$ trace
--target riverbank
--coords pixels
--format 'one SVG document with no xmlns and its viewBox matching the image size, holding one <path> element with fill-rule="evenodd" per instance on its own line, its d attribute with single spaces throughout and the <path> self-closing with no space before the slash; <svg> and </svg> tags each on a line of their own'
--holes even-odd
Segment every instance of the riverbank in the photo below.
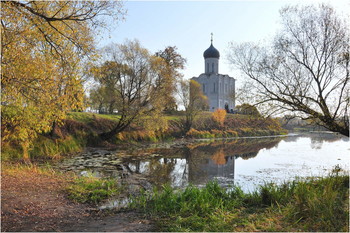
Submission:
<svg viewBox="0 0 350 233">
<path fill-rule="evenodd" d="M 2 208 L 3 229 L 10 229 L 18 231 L 156 231 L 189 231 L 215 230 L 230 231 L 304 231 L 326 230 L 316 223 L 316 228 L 304 226 L 309 220 L 302 221 L 285 219 L 288 203 L 280 201 L 272 206 L 261 203 L 262 198 L 261 194 L 252 199 L 247 192 L 238 197 L 221 195 L 223 186 L 212 188 L 202 199 L 200 187 L 212 178 L 206 175 L 222 176 L 218 182 L 225 182 L 226 174 L 228 183 L 242 179 L 240 168 L 247 169 L 242 163 L 254 163 L 255 158 L 269 161 L 267 155 L 257 155 L 259 151 L 274 150 L 287 144 L 293 158 L 299 156 L 306 157 L 316 153 L 314 157 L 322 161 L 322 145 L 327 148 L 326 157 L 336 148 L 342 155 L 333 156 L 333 162 L 323 162 L 323 164 L 336 164 L 347 159 L 347 153 L 339 149 L 340 143 L 332 147 L 328 144 L 336 139 L 327 134 L 328 138 L 318 136 L 310 138 L 296 137 L 269 137 L 238 139 L 234 140 L 200 139 L 183 140 L 177 143 L 147 144 L 140 144 L 133 149 L 112 151 L 99 148 L 91 148 L 54 166 L 46 164 L 36 165 L 27 165 L 16 163 L 7 164 L 2 160 L 2 179 L 3 183 L 2 192 Z M 163 209 L 161 214 L 151 206 L 142 207 L 142 205 L 134 209 L 112 208 L 121 206 L 114 201 L 137 196 L 141 197 L 146 193 L 152 193 L 153 189 L 149 182 L 158 186 L 159 196 L 163 195 L 161 187 L 169 181 L 175 181 L 177 185 L 183 182 L 185 189 L 190 181 L 197 186 L 190 186 L 187 197 L 183 196 L 179 199 L 174 194 L 183 192 L 168 188 L 169 200 L 154 200 L 154 203 L 178 203 L 174 208 L 188 204 L 192 206 L 198 204 L 210 209 L 209 212 L 198 214 L 189 210 L 184 212 L 190 213 L 191 217 L 183 215 L 181 210 L 172 213 L 173 209 Z M 335 203 L 332 197 L 344 201 L 340 196 L 345 190 L 332 189 L 326 197 L 321 191 L 328 190 L 325 184 L 316 194 L 301 192 L 289 196 L 288 200 L 292 200 L 295 196 L 302 200 L 312 200 L 316 195 L 321 203 Z M 236 205 L 229 209 L 219 209 L 210 207 L 211 203 L 201 201 L 212 198 L 223 201 L 224 206 Z M 266 188 L 265 198 L 280 196 L 281 192 L 270 188 L 276 185 Z M 301 151 L 305 150 L 305 141 L 311 143 L 312 147 L 317 147 L 317 151 L 301 155 Z M 266 178 L 264 165 L 260 160 L 257 176 Z M 273 162 L 279 164 L 282 173 L 289 173 L 288 166 L 277 161 L 275 156 Z M 283 157 L 279 151 L 274 152 L 283 161 L 290 160 Z M 302 161 L 303 167 L 295 166 L 305 170 L 308 164 Z M 70 198 L 69 186 L 76 195 Z M 342 212 L 336 219 L 341 219 L 345 216 Z M 321 210 L 326 215 L 329 207 Z M 337 229 L 343 232 L 343 228 L 333 228 L 328 231 Z M 320 203 L 309 202 L 318 207 Z M 290 207 L 295 206 L 295 202 L 290 202 Z M 340 210 L 349 210 L 346 205 Z M 225 227 L 236 225 L 234 229 Z M 205 174 L 197 170 L 204 169 Z M 221 174 L 216 172 L 221 171 L 228 171 Z M 190 223 L 199 223 L 195 227 Z M 276 165 L 272 171 L 277 172 Z M 254 200 L 247 203 L 243 200 Z M 279 183 L 275 178 L 272 182 Z M 243 204 L 237 205 L 237 200 Z M 153 203 L 152 199 L 146 203 Z M 305 196 L 296 196 L 301 193 Z M 216 196 L 215 190 L 220 194 Z M 110 199 L 105 202 L 103 198 Z M 335 205 L 338 210 L 340 205 Z M 339 138 L 336 142 L 342 142 Z M 299 172 L 291 172 L 295 175 Z M 214 165 L 214 170 L 210 169 Z"/>
<path fill-rule="evenodd" d="M 1 174 L 1 231 L 24 231 L 28 232 L 35 231 L 62 231 L 79 232 L 84 231 L 88 232 L 107 231 L 119 232 L 124 231 L 152 231 L 152 226 L 149 220 L 144 219 L 137 211 L 131 211 L 109 212 L 101 211 L 94 205 L 75 202 L 68 198 L 66 189 L 75 179 L 74 175 L 67 173 L 60 173 L 50 168 L 46 168 L 33 165 L 13 165 L 3 164 Z"/>
<path fill-rule="evenodd" d="M 168 186 L 158 191 L 151 191 L 138 195 L 130 208 L 115 210 L 99 210 L 96 205 L 77 203 L 67 198 L 66 188 L 74 181 L 73 175 L 58 173 L 50 168 L 24 165 L 16 168 L 4 167 L 1 175 L 2 183 L 1 199 L 2 203 L 2 231 L 59 231 L 82 232 L 111 231 L 115 232 L 148 231 L 311 231 L 346 232 L 349 227 L 349 177 L 336 170 L 330 176 L 322 178 L 310 178 L 306 180 L 296 180 L 279 186 L 268 184 L 253 193 L 243 193 L 241 189 L 236 187 L 227 191 L 213 182 L 208 183 L 204 188 L 190 186 L 180 192 Z"/>
<path fill-rule="evenodd" d="M 327 177 L 319 178 L 310 178 L 306 180 L 296 180 L 277 186 L 273 184 L 265 184 L 257 191 L 250 193 L 245 193 L 238 187 L 234 187 L 228 190 L 222 188 L 215 182 L 210 182 L 202 189 L 190 185 L 184 190 L 178 191 L 166 185 L 162 190 L 146 193 L 134 200 L 133 207 L 141 210 L 154 221 L 158 231 L 191 232 L 235 232 L 239 231 L 250 232 L 261 231 L 286 232 L 297 232 L 301 231 L 308 232 L 322 231 L 327 232 L 348 232 L 349 228 L 349 175 L 342 175 L 335 171 Z"/>
<path fill-rule="evenodd" d="M 202 139 L 233 138 L 257 136 L 263 136 L 286 135 L 287 131 L 282 128 L 278 120 L 270 118 L 266 118 L 234 114 L 227 114 L 223 125 L 219 125 L 211 117 L 212 113 L 208 112 L 204 112 L 195 120 L 191 129 L 187 132 L 183 132 L 181 125 L 181 120 L 183 116 L 179 113 L 176 115 L 170 115 L 165 117 L 166 124 L 162 129 L 154 130 L 149 129 L 145 126 L 133 124 L 108 141 L 101 140 L 98 135 L 104 132 L 111 130 L 118 120 L 118 115 L 108 115 L 79 112 L 71 112 L 58 128 L 57 126 L 50 134 L 40 134 L 33 142 L 28 151 L 30 160 L 45 162 L 49 160 L 57 160 L 72 154 L 78 153 L 82 151 L 87 147 L 98 147 L 110 149 L 123 149 L 133 147 L 138 147 L 143 144 L 176 142 L 175 143 L 185 140 Z M 14 142 L 2 142 L 1 157 L 3 161 L 12 161 L 21 160 L 23 154 L 22 147 Z"/>
</svg>

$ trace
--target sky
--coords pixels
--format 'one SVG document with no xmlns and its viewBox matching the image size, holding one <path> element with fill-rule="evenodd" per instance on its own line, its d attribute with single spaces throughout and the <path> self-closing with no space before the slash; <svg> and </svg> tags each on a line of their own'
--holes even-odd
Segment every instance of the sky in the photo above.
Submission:
<svg viewBox="0 0 350 233">
<path fill-rule="evenodd" d="M 112 25 L 112 30 L 101 38 L 98 43 L 98 47 L 102 47 L 111 43 L 124 43 L 127 39 L 131 40 L 138 39 L 143 47 L 147 48 L 152 54 L 169 46 L 176 46 L 180 54 L 187 59 L 186 67 L 183 71 L 184 76 L 187 80 L 204 72 L 204 62 L 203 53 L 210 45 L 211 33 L 213 33 L 213 45 L 220 51 L 219 73 L 231 75 L 237 80 L 236 85 L 239 86 L 240 77 L 236 71 L 232 70 L 226 59 L 230 42 L 237 43 L 251 42 L 266 43 L 272 39 L 280 26 L 280 21 L 279 10 L 283 7 L 288 5 L 305 4 L 313 4 L 317 5 L 321 2 L 327 3 L 333 6 L 339 13 L 350 12 L 350 0 L 336 0 L 330 1 L 312 0 L 248 1 L 161 1 L 124 1 L 124 7 L 127 11 L 125 19 Z"/>
</svg>

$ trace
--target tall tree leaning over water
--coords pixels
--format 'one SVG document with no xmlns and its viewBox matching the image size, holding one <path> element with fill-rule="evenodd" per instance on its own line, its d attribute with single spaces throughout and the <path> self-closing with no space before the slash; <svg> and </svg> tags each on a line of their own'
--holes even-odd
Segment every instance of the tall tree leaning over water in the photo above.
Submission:
<svg viewBox="0 0 350 233">
<path fill-rule="evenodd" d="M 82 81 L 83 61 L 91 58 L 95 55 L 94 42 L 94 36 L 102 29 L 107 27 L 106 18 L 112 18 L 114 22 L 120 20 L 124 14 L 122 3 L 118 1 L 1 1 L 1 8 L 1 62 L 2 66 L 1 83 L 2 98 L 1 103 L 2 143 L 10 142 L 22 147 L 24 159 L 29 160 L 28 151 L 32 140 L 40 133 L 50 132 L 54 122 L 60 122 L 64 117 L 66 112 L 73 109 L 78 109 L 82 108 L 83 94 Z"/>
<path fill-rule="evenodd" d="M 268 113 L 286 113 L 309 120 L 330 130 L 349 136 L 349 115 L 350 93 L 349 77 L 350 71 L 350 49 L 349 16 L 345 19 L 338 16 L 333 8 L 327 5 L 319 5 L 318 7 L 312 6 L 291 6 L 283 8 L 280 12 L 282 20 L 282 30 L 278 33 L 270 46 L 263 47 L 248 43 L 237 45 L 231 44 L 228 58 L 231 64 L 240 70 L 247 81 L 257 105 L 264 105 Z"/>
<path fill-rule="evenodd" d="M 95 80 L 97 85 L 98 91 L 105 90 L 113 94 L 109 95 L 114 104 L 114 110 L 118 111 L 120 117 L 117 122 L 109 132 L 105 132 L 99 135 L 104 140 L 108 140 L 124 130 L 133 123 L 141 124 L 144 128 L 154 131 L 161 131 L 167 127 L 166 121 L 162 116 L 164 110 L 171 100 L 172 94 L 172 89 L 177 77 L 175 74 L 184 65 L 170 65 L 174 59 L 157 55 L 153 55 L 136 40 L 128 40 L 122 44 L 112 44 L 108 46 L 103 50 L 104 58 L 91 69 L 91 73 Z M 184 59 L 178 54 L 175 49 L 171 52 L 176 55 L 176 60 L 184 63 Z"/>
</svg>

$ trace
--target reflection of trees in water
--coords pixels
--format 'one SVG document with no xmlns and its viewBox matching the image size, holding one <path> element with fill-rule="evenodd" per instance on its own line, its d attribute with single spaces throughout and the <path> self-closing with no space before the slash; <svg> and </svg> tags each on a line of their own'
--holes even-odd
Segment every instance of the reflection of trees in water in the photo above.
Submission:
<svg viewBox="0 0 350 233">
<path fill-rule="evenodd" d="M 312 133 L 310 139 L 311 137 L 311 148 L 316 149 L 321 149 L 323 145 L 324 142 L 334 142 L 346 137 L 332 133 Z"/>
<path fill-rule="evenodd" d="M 226 161 L 225 154 L 222 148 L 220 148 L 211 158 L 214 162 L 214 163 L 218 165 L 222 165 L 226 164 Z"/>
<path fill-rule="evenodd" d="M 283 139 L 283 141 L 288 142 L 297 142 L 300 138 L 301 137 L 305 137 L 310 138 L 311 142 L 311 148 L 314 149 L 321 149 L 323 145 L 324 142 L 334 142 L 340 140 L 348 140 L 350 139 L 341 135 L 329 132 L 313 132 L 311 133 L 303 133 L 299 135 L 291 137 L 287 137 Z"/>
<path fill-rule="evenodd" d="M 193 144 L 189 146 L 187 155 L 189 166 L 189 178 L 190 182 L 197 184 L 206 182 L 214 177 L 220 176 L 232 179 L 234 178 L 234 163 L 235 158 L 240 157 L 247 159 L 255 157 L 261 149 L 269 149 L 275 147 L 283 138 L 249 138 L 229 141 L 217 141 L 206 143 Z"/>
<path fill-rule="evenodd" d="M 256 157 L 257 153 L 258 155 L 258 150 L 257 152 L 252 152 L 240 154 L 238 157 L 240 157 L 244 160 L 248 160 L 248 159 Z"/>
<path fill-rule="evenodd" d="M 287 136 L 289 137 L 284 137 L 282 140 L 285 142 L 296 142 L 297 141 L 299 137 L 297 136 Z"/>
<path fill-rule="evenodd" d="M 231 156 L 242 157 L 246 159 L 251 158 L 256 156 L 261 149 L 270 149 L 276 146 L 283 138 L 277 137 L 279 138 L 251 138 L 228 141 L 218 141 L 205 144 L 201 143 L 202 144 L 193 145 L 189 146 L 191 157 L 197 157 L 195 159 L 207 158 L 206 159 L 211 157 L 217 164 L 221 164 L 223 161 L 223 157 Z"/>
<path fill-rule="evenodd" d="M 151 182 L 156 185 L 159 186 L 163 184 L 169 183 L 171 184 L 172 183 L 172 179 L 171 174 L 175 167 L 177 160 L 174 158 L 166 158 L 158 159 L 160 158 L 157 158 L 150 160 L 146 169 L 148 173 L 148 176 Z"/>
<path fill-rule="evenodd" d="M 158 186 L 167 183 L 173 184 L 175 180 L 185 183 L 203 184 L 214 177 L 224 177 L 232 179 L 234 178 L 234 173 L 235 159 L 239 157 L 246 159 L 252 158 L 256 156 L 260 150 L 264 148 L 269 149 L 275 147 L 283 138 L 249 138 L 245 139 L 228 140 L 220 141 L 194 143 L 182 148 L 161 149 L 146 151 L 149 153 L 161 154 L 163 158 L 155 158 L 136 161 L 131 162 L 135 168 L 135 172 L 141 172 L 142 165 L 144 170 L 152 183 Z M 185 165 L 176 166 L 179 159 L 185 159 Z"/>
</svg>

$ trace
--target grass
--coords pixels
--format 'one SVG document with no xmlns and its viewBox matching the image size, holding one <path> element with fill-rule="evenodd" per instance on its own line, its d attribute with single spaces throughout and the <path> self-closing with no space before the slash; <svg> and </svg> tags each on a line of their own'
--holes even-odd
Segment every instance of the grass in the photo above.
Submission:
<svg viewBox="0 0 350 233">
<path fill-rule="evenodd" d="M 107 199 L 120 193 L 122 189 L 121 187 L 116 179 L 101 179 L 89 176 L 91 177 L 84 177 L 76 178 L 73 182 L 73 184 L 69 185 L 66 190 L 69 198 L 77 202 L 82 203 L 97 204 L 103 200 Z"/>
<path fill-rule="evenodd" d="M 48 163 L 42 164 L 40 165 L 33 163 L 26 164 L 22 163 L 18 163 L 6 162 L 2 161 L 1 163 L 2 173 L 12 176 L 19 177 L 31 177 L 34 181 L 38 176 L 42 176 L 55 179 L 64 181 L 65 185 L 64 191 L 67 193 L 68 198 L 76 202 L 83 203 L 93 204 L 97 204 L 104 200 L 116 195 L 120 194 L 123 190 L 117 179 L 113 178 L 106 179 L 102 179 L 90 176 L 86 177 L 78 177 L 72 174 L 68 173 L 62 173 L 56 170 Z M 57 189 L 61 189 L 61 187 L 57 187 Z"/>
<path fill-rule="evenodd" d="M 22 175 L 26 176 L 29 174 L 27 173 L 42 175 L 50 176 L 54 176 L 58 175 L 58 172 L 52 168 L 52 166 L 48 163 L 42 164 L 40 165 L 31 163 L 27 164 L 23 163 L 15 163 L 3 161 L 1 161 L 1 172 L 11 175 L 21 176 Z"/>
<path fill-rule="evenodd" d="M 120 117 L 119 115 L 115 114 L 99 114 L 84 112 L 70 112 L 68 113 L 67 114 L 67 119 L 75 120 L 76 121 L 87 124 L 92 122 L 94 119 L 95 118 L 102 118 L 110 120 L 117 121 Z"/>
<path fill-rule="evenodd" d="M 69 137 L 54 140 L 40 135 L 35 140 L 29 150 L 29 155 L 32 161 L 47 161 L 61 158 L 62 155 L 79 152 L 86 146 L 86 142 L 83 137 L 79 137 L 67 136 Z M 16 146 L 12 146 L 8 144 L 4 144 L 1 150 L 1 159 L 4 161 L 16 161 L 21 159 L 23 153 L 21 147 Z"/>
<path fill-rule="evenodd" d="M 228 190 L 223 189 L 215 182 L 211 182 L 201 189 L 191 185 L 182 191 L 177 191 L 167 185 L 161 190 L 154 190 L 150 193 L 144 193 L 132 203 L 131 207 L 141 209 L 156 222 L 160 231 L 224 231 L 228 232 L 235 231 L 348 231 L 349 223 L 348 199 L 349 191 L 349 175 L 332 174 L 323 178 L 311 178 L 307 180 L 298 180 L 277 186 L 273 184 L 266 184 L 253 193 L 245 193 L 238 187 Z"/>
</svg>

